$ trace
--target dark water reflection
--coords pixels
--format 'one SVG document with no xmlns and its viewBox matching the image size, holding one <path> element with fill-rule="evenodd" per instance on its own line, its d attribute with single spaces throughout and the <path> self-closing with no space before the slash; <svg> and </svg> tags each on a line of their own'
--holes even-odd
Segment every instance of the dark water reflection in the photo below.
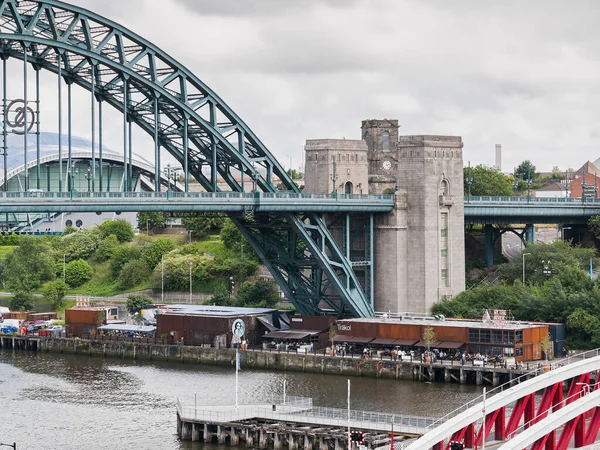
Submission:
<svg viewBox="0 0 600 450">
<path fill-rule="evenodd" d="M 207 366 L 141 362 L 124 360 L 0 350 L 0 442 L 17 442 L 19 450 L 46 448 L 51 449 L 198 449 L 219 448 L 197 443 L 179 442 L 175 433 L 176 423 L 176 397 L 197 395 L 197 405 L 233 404 L 235 400 L 234 370 Z M 480 391 L 471 386 L 431 384 L 360 378 L 351 378 L 352 408 L 403 414 L 439 416 L 468 401 Z M 312 397 L 315 405 L 346 408 L 347 378 L 325 375 L 252 371 L 242 371 L 240 375 L 240 403 L 256 403 L 282 397 L 284 377 L 287 381 L 287 395 Z"/>
</svg>

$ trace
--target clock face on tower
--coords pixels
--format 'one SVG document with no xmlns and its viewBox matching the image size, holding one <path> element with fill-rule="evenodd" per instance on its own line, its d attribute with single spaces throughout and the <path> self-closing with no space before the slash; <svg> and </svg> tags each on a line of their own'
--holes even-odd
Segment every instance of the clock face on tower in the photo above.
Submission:
<svg viewBox="0 0 600 450">
<path fill-rule="evenodd" d="M 384 170 L 389 171 L 392 167 L 392 165 L 391 161 L 387 160 L 385 160 L 384 162 L 383 160 L 382 166 Z"/>
</svg>

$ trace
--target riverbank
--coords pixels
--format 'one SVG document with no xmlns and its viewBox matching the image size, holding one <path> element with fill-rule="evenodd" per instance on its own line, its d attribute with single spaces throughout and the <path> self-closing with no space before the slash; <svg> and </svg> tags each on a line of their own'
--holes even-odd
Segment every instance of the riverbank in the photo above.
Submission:
<svg viewBox="0 0 600 450">
<path fill-rule="evenodd" d="M 497 386 L 510 381 L 531 370 L 526 366 L 522 369 L 487 366 L 462 365 L 457 362 L 451 362 L 427 364 L 416 361 L 373 360 L 347 357 L 333 357 L 324 355 L 288 353 L 267 351 L 248 350 L 240 352 L 241 368 L 288 372 L 300 372 L 339 375 L 347 377 L 365 377 L 404 380 Z M 219 349 L 202 347 L 119 341 L 86 340 L 75 338 L 6 337 L 0 337 L 0 347 L 42 352 L 74 354 L 110 358 L 175 362 L 186 364 L 214 365 L 225 367 L 233 367 L 236 351 L 232 349 Z"/>
</svg>

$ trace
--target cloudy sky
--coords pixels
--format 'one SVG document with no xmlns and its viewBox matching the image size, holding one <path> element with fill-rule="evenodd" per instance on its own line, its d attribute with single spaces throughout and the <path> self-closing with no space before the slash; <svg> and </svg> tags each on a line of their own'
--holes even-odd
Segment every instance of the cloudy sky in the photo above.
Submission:
<svg viewBox="0 0 600 450">
<path fill-rule="evenodd" d="M 503 144 L 503 171 L 507 171 L 528 157 L 541 169 L 577 167 L 600 156 L 600 30 L 597 21 L 600 16 L 600 3 L 596 0 L 561 1 L 541 0 L 490 2 L 474 0 L 70 0 L 125 25 L 171 54 L 213 88 L 243 119 L 287 168 L 291 156 L 295 168 L 301 164 L 303 141 L 312 138 L 360 138 L 360 120 L 371 118 L 399 118 L 402 134 L 462 135 L 465 145 L 465 162 L 494 164 L 494 144 Z"/>
</svg>

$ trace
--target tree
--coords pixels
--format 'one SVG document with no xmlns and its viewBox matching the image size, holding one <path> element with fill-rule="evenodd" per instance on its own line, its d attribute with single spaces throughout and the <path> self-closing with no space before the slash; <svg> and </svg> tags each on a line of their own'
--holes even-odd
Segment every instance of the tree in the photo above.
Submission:
<svg viewBox="0 0 600 450">
<path fill-rule="evenodd" d="M 329 335 L 329 339 L 331 342 L 331 347 L 333 351 L 333 349 L 335 340 L 337 336 L 337 327 L 335 323 L 331 323 L 329 330 L 328 337 Z"/>
<path fill-rule="evenodd" d="M 221 213 L 199 213 L 197 217 L 182 218 L 182 223 L 186 229 L 192 233 L 194 237 L 199 238 L 205 236 L 210 230 L 220 230 L 224 225 L 226 216 Z"/>
<path fill-rule="evenodd" d="M 546 362 L 547 361 L 552 358 L 553 343 L 552 340 L 550 333 L 548 333 L 544 339 L 540 342 L 541 348 L 544 353 L 545 357 Z"/>
<path fill-rule="evenodd" d="M 243 282 L 239 290 L 236 305 L 243 307 L 250 307 L 271 308 L 275 307 L 279 300 L 279 299 L 276 287 L 273 283 L 263 280 L 259 280 L 254 283 L 250 282 Z"/>
<path fill-rule="evenodd" d="M 119 276 L 120 286 L 125 289 L 128 289 L 139 285 L 149 278 L 151 272 L 146 263 L 141 260 L 133 260 L 126 263 L 122 268 Z"/>
<path fill-rule="evenodd" d="M 169 220 L 162 212 L 137 212 L 137 222 L 139 230 L 153 229 L 158 228 L 164 228 Z"/>
<path fill-rule="evenodd" d="M 78 287 L 82 285 L 91 279 L 93 275 L 93 270 L 87 261 L 81 259 L 77 259 L 79 260 L 72 261 L 67 264 L 65 270 L 65 280 L 68 285 L 72 287 Z"/>
<path fill-rule="evenodd" d="M 108 259 L 112 258 L 115 251 L 119 245 L 118 238 L 114 235 L 109 235 L 102 240 L 99 244 L 96 253 L 96 257 L 102 261 L 108 260 Z"/>
<path fill-rule="evenodd" d="M 471 168 L 471 177 L 472 181 L 471 188 L 471 195 L 476 196 L 513 196 L 513 190 L 512 184 L 509 178 L 495 168 L 483 165 L 478 165 Z M 469 168 L 464 168 L 464 187 L 465 195 L 468 195 L 468 190 Z"/>
<path fill-rule="evenodd" d="M 231 295 L 228 291 L 224 290 L 220 290 L 214 294 L 210 299 L 205 302 L 206 305 L 229 306 L 233 306 L 235 299 L 231 297 Z"/>
<path fill-rule="evenodd" d="M 560 169 L 558 166 L 554 166 L 552 169 L 552 179 L 558 181 L 564 180 L 565 179 L 565 175 Z"/>
<path fill-rule="evenodd" d="M 144 294 L 134 294 L 128 296 L 126 306 L 129 314 L 133 316 L 137 313 L 139 313 L 144 306 L 153 304 L 154 303 L 153 299 L 149 296 Z"/>
<path fill-rule="evenodd" d="M 600 216 L 592 216 L 588 221 L 588 229 L 595 235 L 596 239 L 600 239 Z"/>
<path fill-rule="evenodd" d="M 132 226 L 127 220 L 121 219 L 114 220 L 108 220 L 104 222 L 99 226 L 101 233 L 103 239 L 110 235 L 115 235 L 120 243 L 132 241 L 134 236 L 134 231 Z"/>
<path fill-rule="evenodd" d="M 151 243 L 144 248 L 141 255 L 143 260 L 146 264 L 151 271 L 161 262 L 162 256 L 167 254 L 175 249 L 175 245 L 171 239 L 161 238 Z"/>
<path fill-rule="evenodd" d="M 530 180 L 535 180 L 539 178 L 539 173 L 536 172 L 536 166 L 533 165 L 530 160 L 525 160 L 516 168 L 515 173 L 516 177 L 525 180 L 532 179 Z"/>
<path fill-rule="evenodd" d="M 42 292 L 45 300 L 51 307 L 54 310 L 60 309 L 63 305 L 64 298 L 67 293 L 68 289 L 68 285 L 61 280 L 55 280 L 49 282 L 44 285 Z"/>
<path fill-rule="evenodd" d="M 67 262 L 79 259 L 86 259 L 92 256 L 96 251 L 101 241 L 101 235 L 98 227 L 93 227 L 62 237 L 58 243 L 57 256 L 62 260 L 64 254 Z"/>
<path fill-rule="evenodd" d="M 437 341 L 436 333 L 433 327 L 427 327 L 423 330 L 423 334 L 422 338 L 425 345 L 427 349 L 427 351 L 429 354 L 431 350 L 431 346 Z"/>
<path fill-rule="evenodd" d="M 241 233 L 238 228 L 231 220 L 227 219 L 220 233 L 220 237 L 225 247 L 233 252 L 237 255 L 242 255 L 242 251 L 244 258 L 258 260 L 258 258 L 254 251 L 246 239 Z"/>
<path fill-rule="evenodd" d="M 114 250 L 113 255 L 110 261 L 111 271 L 114 278 L 119 276 L 124 265 L 128 262 L 134 260 L 139 259 L 141 255 L 139 248 L 128 245 L 121 245 Z"/>
<path fill-rule="evenodd" d="M 32 293 L 22 290 L 16 290 L 12 298 L 9 303 L 11 310 L 16 311 L 29 311 L 33 308 L 34 302 L 34 298 Z"/>
<path fill-rule="evenodd" d="M 302 178 L 303 174 L 299 171 L 295 169 L 288 169 L 287 172 L 289 176 L 290 176 L 292 180 L 299 180 Z"/>
<path fill-rule="evenodd" d="M 21 240 L 20 246 L 7 255 L 5 268 L 6 284 L 7 288 L 14 292 L 24 292 L 29 293 L 38 288 L 45 282 L 51 280 L 55 277 L 55 262 L 50 247 L 41 240 L 33 237 L 27 237 Z"/>
</svg>

